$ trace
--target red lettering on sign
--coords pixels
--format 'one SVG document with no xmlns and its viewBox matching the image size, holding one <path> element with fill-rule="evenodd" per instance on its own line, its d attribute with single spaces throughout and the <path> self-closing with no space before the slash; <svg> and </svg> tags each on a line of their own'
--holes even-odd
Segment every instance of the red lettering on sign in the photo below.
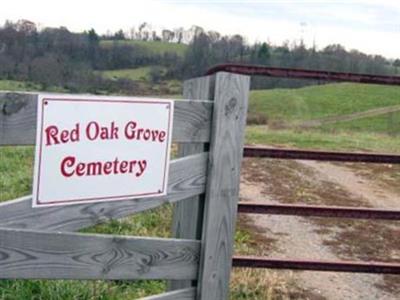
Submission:
<svg viewBox="0 0 400 300">
<path fill-rule="evenodd" d="M 66 130 L 59 131 L 58 127 L 54 125 L 49 126 L 45 129 L 46 137 L 46 146 L 49 146 L 55 144 L 66 143 L 72 141 L 70 142 L 75 142 L 79 141 L 80 136 L 79 135 L 79 123 L 77 123 L 72 131 Z"/>
<path fill-rule="evenodd" d="M 89 122 L 86 128 L 86 135 L 88 139 L 92 141 L 98 139 L 104 140 L 117 139 L 119 138 L 118 133 L 119 128 L 115 125 L 115 121 L 111 122 L 110 127 L 102 126 L 101 126 L 97 123 L 98 122 L 93 121 Z"/>
<path fill-rule="evenodd" d="M 161 130 L 145 128 L 137 128 L 137 123 L 133 121 L 131 121 L 126 124 L 124 132 L 125 136 L 128 140 L 139 140 L 164 143 L 163 142 L 165 141 L 166 133 L 165 131 Z"/>
<path fill-rule="evenodd" d="M 117 157 L 113 161 L 99 162 L 77 162 L 76 157 L 72 156 L 66 156 L 61 162 L 60 168 L 61 174 L 65 177 L 71 177 L 75 175 L 79 177 L 84 176 L 92 176 L 116 174 L 120 174 L 131 173 L 138 177 L 142 176 L 145 171 L 147 167 L 147 160 L 134 160 L 128 161 L 124 160 L 120 161 Z"/>
<path fill-rule="evenodd" d="M 93 122 L 88 123 L 87 127 L 86 128 L 86 137 L 90 140 L 94 140 L 98 137 L 100 128 L 97 122 L 91 121 Z"/>
<path fill-rule="evenodd" d="M 75 157 L 69 156 L 65 158 L 64 158 L 61 163 L 61 172 L 64 177 L 71 177 L 73 174 L 73 172 L 67 172 L 67 168 L 68 168 L 72 167 L 75 163 L 76 160 Z"/>
<path fill-rule="evenodd" d="M 56 144 L 59 144 L 59 139 L 58 141 L 57 135 L 59 131 L 57 127 L 58 126 L 51 125 L 53 126 L 50 126 L 45 129 L 46 135 L 46 146 L 52 145 L 51 140 Z"/>
</svg>

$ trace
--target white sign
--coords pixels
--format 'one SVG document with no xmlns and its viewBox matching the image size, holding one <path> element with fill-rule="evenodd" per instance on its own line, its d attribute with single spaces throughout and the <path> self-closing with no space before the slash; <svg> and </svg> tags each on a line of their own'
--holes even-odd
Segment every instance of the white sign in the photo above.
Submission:
<svg viewBox="0 0 400 300">
<path fill-rule="evenodd" d="M 125 97 L 64 96 L 40 95 L 38 100 L 37 129 L 33 195 L 33 206 L 38 207 L 140 198 L 166 195 L 173 115 L 173 101 L 162 99 L 148 99 Z"/>
</svg>

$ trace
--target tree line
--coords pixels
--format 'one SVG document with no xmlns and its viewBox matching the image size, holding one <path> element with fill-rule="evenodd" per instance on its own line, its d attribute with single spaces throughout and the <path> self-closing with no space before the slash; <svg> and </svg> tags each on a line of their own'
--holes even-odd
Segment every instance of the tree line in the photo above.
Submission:
<svg viewBox="0 0 400 300">
<path fill-rule="evenodd" d="M 0 29 L 0 79 L 27 81 L 41 84 L 44 90 L 55 85 L 71 92 L 119 92 L 136 94 L 142 92 L 139 83 L 128 79 L 111 80 L 103 78 L 98 71 L 141 67 L 142 66 L 160 66 L 168 71 L 162 72 L 156 68 L 151 70 L 149 78 L 155 82 L 173 79 L 180 80 L 204 74 L 207 69 L 216 64 L 232 62 L 256 64 L 278 67 L 303 68 L 336 71 L 377 74 L 397 74 L 400 68 L 400 59 L 392 61 L 378 55 L 368 55 L 356 50 L 347 51 L 342 45 L 331 45 L 319 50 L 314 47 L 308 48 L 301 42 L 277 46 L 266 43 L 257 43 L 249 46 L 241 35 L 226 36 L 202 34 L 196 35 L 183 56 L 169 52 L 158 54 L 140 45 L 120 42 L 126 38 L 120 30 L 112 36 L 99 36 L 93 29 L 79 33 L 70 32 L 67 28 L 45 28 L 39 31 L 34 23 L 26 20 L 15 22 L 7 21 Z M 316 82 L 309 82 L 294 80 L 254 78 L 252 82 L 253 88 L 288 87 L 295 87 Z M 101 44 L 107 38 L 107 43 Z"/>
<path fill-rule="evenodd" d="M 161 55 L 149 52 L 147 48 L 136 45 L 127 45 L 115 42 L 104 46 L 99 45 L 102 38 L 92 29 L 81 33 L 70 32 L 66 27 L 54 28 L 48 28 L 38 31 L 36 25 L 29 21 L 23 20 L 15 23 L 7 21 L 0 29 L 0 79 L 27 81 L 41 84 L 44 90 L 51 86 L 57 86 L 73 92 L 96 92 L 100 90 L 109 91 L 116 91 L 135 92 L 137 86 L 133 81 L 123 79 L 117 80 L 104 79 L 95 71 L 129 68 L 151 65 L 157 65 L 168 66 L 176 63 L 177 55 L 172 53 L 168 53 Z"/>
<path fill-rule="evenodd" d="M 380 55 L 368 55 L 357 50 L 346 50 L 342 45 L 336 44 L 327 46 L 320 50 L 317 50 L 316 45 L 308 49 L 301 40 L 299 42 L 290 44 L 286 41 L 283 45 L 277 46 L 271 45 L 267 43 L 257 43 L 253 45 L 247 45 L 242 37 L 238 35 L 230 37 L 226 36 L 219 39 L 215 40 L 205 34 L 201 34 L 194 39 L 187 52 L 182 67 L 177 67 L 176 72 L 183 77 L 192 77 L 202 74 L 213 65 L 221 63 L 239 63 L 264 65 L 272 67 L 298 68 L 344 72 L 376 74 L 385 75 L 395 75 L 400 73 L 400 59 L 390 60 Z M 252 78 L 252 88 L 292 87 L 320 83 L 313 81 L 272 78 L 267 79 L 263 78 Z"/>
</svg>

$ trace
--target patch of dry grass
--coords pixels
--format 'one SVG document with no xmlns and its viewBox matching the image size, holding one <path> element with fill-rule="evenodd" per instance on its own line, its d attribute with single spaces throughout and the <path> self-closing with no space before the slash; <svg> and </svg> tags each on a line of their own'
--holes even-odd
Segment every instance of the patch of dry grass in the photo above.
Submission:
<svg viewBox="0 0 400 300">
<path fill-rule="evenodd" d="M 290 299 L 295 299 L 295 296 L 301 294 L 295 283 L 292 272 L 285 272 L 285 274 L 263 269 L 242 268 L 238 269 L 234 269 L 231 276 L 231 299 L 234 300 L 251 299 L 255 300 Z"/>
</svg>

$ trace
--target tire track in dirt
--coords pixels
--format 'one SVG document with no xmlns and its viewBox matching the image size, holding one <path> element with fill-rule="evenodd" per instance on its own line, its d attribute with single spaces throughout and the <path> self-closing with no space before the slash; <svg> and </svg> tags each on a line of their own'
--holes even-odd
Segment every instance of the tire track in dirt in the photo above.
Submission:
<svg viewBox="0 0 400 300">
<path fill-rule="evenodd" d="M 313 169 L 326 179 L 337 184 L 349 191 L 354 195 L 363 199 L 373 207 L 380 208 L 394 209 L 400 207 L 400 195 L 397 194 L 387 189 L 383 189 L 379 184 L 371 180 L 369 180 L 358 175 L 350 168 L 345 166 L 339 166 L 335 164 L 325 162 L 307 161 L 300 161 L 298 162 Z"/>
<path fill-rule="evenodd" d="M 393 105 L 395 106 L 390 106 L 377 108 L 345 115 L 340 115 L 330 116 L 322 118 L 311 120 L 305 121 L 299 124 L 298 127 L 308 128 L 319 127 L 325 125 L 334 124 L 342 122 L 346 122 L 366 118 L 383 115 L 400 111 L 400 105 Z"/>
<path fill-rule="evenodd" d="M 352 170 L 347 167 L 338 166 L 329 163 L 246 159 L 244 163 L 241 191 L 242 199 L 261 200 L 273 203 L 290 202 L 332 205 L 365 206 L 396 207 L 400 202 L 399 195 L 389 190 L 380 190 L 378 184 L 358 175 Z M 370 253 L 365 254 L 363 246 L 366 241 L 362 240 L 359 247 L 350 241 L 351 247 L 341 246 L 354 238 L 351 234 L 358 234 L 358 221 L 340 221 L 333 219 L 309 218 L 266 215 L 251 215 L 251 220 L 256 228 L 267 231 L 270 239 L 276 240 L 272 252 L 263 254 L 272 257 L 333 260 L 342 259 L 356 259 L 371 260 Z M 327 299 L 398 299 L 400 288 L 393 283 L 394 278 L 380 275 L 297 271 L 299 284 L 311 292 Z M 399 247 L 388 244 L 384 252 L 395 258 L 400 252 Z M 392 222 L 383 226 L 391 226 L 399 231 L 399 225 Z M 373 251 L 372 255 L 382 254 Z"/>
</svg>

